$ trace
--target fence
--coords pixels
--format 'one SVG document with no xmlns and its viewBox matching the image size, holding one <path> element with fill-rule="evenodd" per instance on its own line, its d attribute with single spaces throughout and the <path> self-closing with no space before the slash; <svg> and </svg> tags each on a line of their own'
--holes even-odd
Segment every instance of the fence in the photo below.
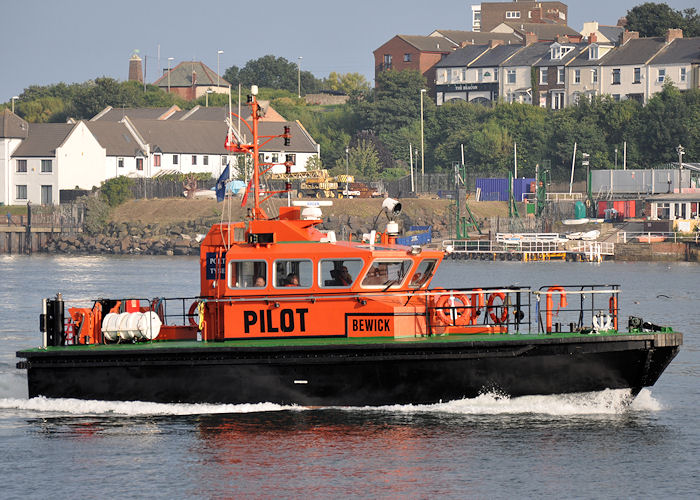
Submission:
<svg viewBox="0 0 700 500">
<path fill-rule="evenodd" d="M 130 186 L 132 194 L 135 199 L 167 198 L 176 197 L 182 197 L 185 190 L 182 182 L 168 179 L 148 178 L 135 178 Z M 214 178 L 203 181 L 197 181 L 197 189 L 209 189 L 217 184 Z"/>
</svg>

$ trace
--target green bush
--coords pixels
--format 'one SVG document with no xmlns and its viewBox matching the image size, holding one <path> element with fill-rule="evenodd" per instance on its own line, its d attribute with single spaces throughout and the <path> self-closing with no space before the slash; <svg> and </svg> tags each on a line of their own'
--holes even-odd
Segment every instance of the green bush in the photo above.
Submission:
<svg viewBox="0 0 700 500">
<path fill-rule="evenodd" d="M 115 207 L 134 197 L 130 188 L 133 184 L 133 180 L 124 176 L 120 176 L 108 180 L 103 183 L 101 189 L 101 193 L 106 199 L 110 207 Z"/>
<path fill-rule="evenodd" d="M 110 206 L 106 203 L 104 198 L 99 196 L 86 196 L 80 198 L 79 201 L 83 201 L 85 205 L 85 218 L 84 229 L 86 233 L 93 235 L 102 232 L 108 220 L 110 211 Z"/>
</svg>

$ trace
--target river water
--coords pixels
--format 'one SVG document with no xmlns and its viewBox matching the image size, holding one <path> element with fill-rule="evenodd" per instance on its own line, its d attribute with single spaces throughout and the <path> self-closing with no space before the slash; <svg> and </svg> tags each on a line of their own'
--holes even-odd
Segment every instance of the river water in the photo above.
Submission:
<svg viewBox="0 0 700 500">
<path fill-rule="evenodd" d="M 261 403 L 256 405 L 174 405 L 43 399 L 27 399 L 25 375 L 15 368 L 15 350 L 39 345 L 38 320 L 41 298 L 60 291 L 68 301 L 103 296 L 190 296 L 198 293 L 198 259 L 181 257 L 96 257 L 0 256 L 0 471 L 3 481 L 0 498 L 219 498 L 223 497 L 480 498 L 548 497 L 597 498 L 696 498 L 700 489 L 700 319 L 697 296 L 700 291 L 700 266 L 696 264 L 636 263 L 524 263 L 444 262 L 433 286 L 484 286 L 567 284 L 622 284 L 621 316 L 634 315 L 658 324 L 669 324 L 685 334 L 683 349 L 653 388 L 643 390 L 630 407 L 624 405 L 625 391 L 509 399 L 491 395 L 427 406 L 310 409 Z"/>
</svg>

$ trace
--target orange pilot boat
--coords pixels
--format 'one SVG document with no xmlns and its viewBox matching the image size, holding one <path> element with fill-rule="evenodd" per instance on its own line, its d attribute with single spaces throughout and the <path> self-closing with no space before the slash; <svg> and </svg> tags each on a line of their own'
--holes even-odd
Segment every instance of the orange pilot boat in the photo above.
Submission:
<svg viewBox="0 0 700 500">
<path fill-rule="evenodd" d="M 524 287 L 437 289 L 429 286 L 444 256 L 443 252 L 396 244 L 401 203 L 387 197 L 381 208 L 387 219 L 386 232 L 365 234 L 362 241 L 339 241 L 332 232 L 320 232 L 322 202 L 296 202 L 271 218 L 260 206 L 266 195 L 259 191 L 260 178 L 272 165 L 258 163 L 258 147 L 266 138 L 258 136 L 258 106 L 255 87 L 249 100 L 252 108 L 252 144 L 240 144 L 230 133 L 226 140 L 228 149 L 252 155 L 254 170 L 248 189 L 254 199 L 247 221 L 215 224 L 200 244 L 200 294 L 189 298 L 129 298 L 97 299 L 86 307 L 67 307 L 61 294 L 44 300 L 41 321 L 43 336 L 41 347 L 18 352 L 18 368 L 27 369 L 29 396 L 169 402 L 251 403 L 262 402 L 308 405 L 370 405 L 435 402 L 471 397 L 492 389 L 512 396 L 590 391 L 628 387 L 633 395 L 655 382 L 677 353 L 682 342 L 682 334 L 630 317 L 626 333 L 619 328 L 619 287 L 614 285 L 554 286 L 535 290 Z M 288 129 L 278 136 L 289 140 Z"/>
</svg>

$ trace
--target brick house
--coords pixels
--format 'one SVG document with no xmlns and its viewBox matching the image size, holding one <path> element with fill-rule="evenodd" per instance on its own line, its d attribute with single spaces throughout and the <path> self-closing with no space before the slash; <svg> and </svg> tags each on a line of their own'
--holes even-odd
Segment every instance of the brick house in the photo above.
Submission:
<svg viewBox="0 0 700 500">
<path fill-rule="evenodd" d="M 429 36 L 397 35 L 373 51 L 375 64 L 375 79 L 382 71 L 395 70 L 405 70 L 410 69 L 419 71 L 426 79 L 431 95 L 434 95 L 435 64 L 455 50 L 459 45 L 441 36 Z"/>
<path fill-rule="evenodd" d="M 502 22 L 523 22 L 532 23 L 567 24 L 568 9 L 567 5 L 561 2 L 551 1 L 538 2 L 534 1 L 515 1 L 513 2 L 483 2 L 479 5 L 472 5 L 473 30 L 485 32 L 491 31 Z"/>
<path fill-rule="evenodd" d="M 561 41 L 552 43 L 544 57 L 534 64 L 537 86 L 537 91 L 533 93 L 533 103 L 543 107 L 554 109 L 561 109 L 568 105 L 567 98 L 566 66 L 583 51 L 587 49 L 588 45 L 584 43 L 570 43 Z"/>
<path fill-rule="evenodd" d="M 216 93 L 228 94 L 230 84 L 203 63 L 198 61 L 186 61 L 167 71 L 153 83 L 165 91 L 176 94 L 187 100 L 194 100 L 204 95 L 209 91 Z"/>
</svg>

